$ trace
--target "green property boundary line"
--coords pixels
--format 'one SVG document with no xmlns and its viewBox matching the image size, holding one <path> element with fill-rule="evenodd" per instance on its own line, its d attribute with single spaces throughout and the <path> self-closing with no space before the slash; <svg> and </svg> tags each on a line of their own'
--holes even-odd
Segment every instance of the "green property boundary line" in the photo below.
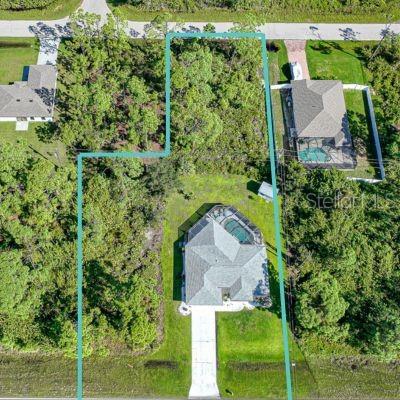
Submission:
<svg viewBox="0 0 400 400">
<path fill-rule="evenodd" d="M 284 274 L 282 253 L 280 216 L 277 190 L 275 144 L 271 96 L 269 78 L 268 57 L 266 47 L 266 38 L 263 33 L 255 32 L 224 32 L 220 33 L 208 32 L 168 32 L 165 38 L 165 66 L 166 70 L 165 81 L 166 130 L 165 149 L 160 152 L 94 152 L 80 153 L 77 158 L 77 251 L 77 308 L 78 312 L 77 321 L 77 400 L 83 399 L 83 159 L 88 158 L 160 158 L 167 157 L 171 154 L 170 143 L 170 131 L 171 61 L 170 47 L 172 39 L 176 38 L 237 39 L 256 39 L 260 40 L 262 56 L 266 114 L 268 142 L 273 192 L 274 226 L 277 252 L 280 296 L 282 330 L 283 336 L 287 399 L 292 400 L 292 389 L 288 332 L 286 312 Z"/>
</svg>

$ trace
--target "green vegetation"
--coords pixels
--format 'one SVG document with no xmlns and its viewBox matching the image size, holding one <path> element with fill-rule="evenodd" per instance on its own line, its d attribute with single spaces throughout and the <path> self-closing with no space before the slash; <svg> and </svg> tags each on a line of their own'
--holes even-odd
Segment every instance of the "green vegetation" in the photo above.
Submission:
<svg viewBox="0 0 400 400">
<path fill-rule="evenodd" d="M 26 10 L 31 9 L 39 8 L 41 9 L 46 7 L 50 5 L 54 0 L 20 0 L 16 1 L 8 0 L 0 0 L 0 9 Z"/>
<path fill-rule="evenodd" d="M 386 182 L 373 187 L 364 187 L 347 179 L 341 171 L 307 170 L 293 162 L 287 166 L 286 177 L 285 213 L 291 260 L 291 273 L 296 276 L 296 309 L 297 331 L 307 345 L 308 340 L 351 345 L 360 352 L 376 355 L 385 360 L 393 360 L 399 356 L 399 310 L 396 299 L 399 294 L 397 288 L 399 276 L 397 266 L 398 247 L 396 217 L 400 204 L 398 200 L 388 194 L 398 190 L 399 165 L 394 163 L 387 166 L 388 176 Z"/>
<path fill-rule="evenodd" d="M 396 217 L 399 207 L 398 197 L 392 195 L 398 191 L 399 164 L 396 159 L 386 161 L 387 181 L 376 186 L 360 184 L 346 180 L 347 175 L 369 178 L 376 177 L 376 159 L 362 91 L 345 90 L 345 97 L 352 134 L 358 154 L 358 165 L 354 173 L 335 171 L 307 170 L 295 162 L 286 164 L 282 181 L 284 196 L 284 224 L 287 235 L 289 262 L 289 274 L 293 277 L 295 306 L 293 313 L 295 332 L 307 363 L 296 363 L 294 391 L 296 396 L 341 398 L 347 396 L 358 398 L 395 398 L 399 394 L 397 362 L 399 355 L 398 294 L 397 288 L 399 278 L 397 254 L 399 246 Z M 395 68 L 399 46 L 398 36 L 390 35 L 380 43 L 329 42 L 309 41 L 306 49 L 311 79 L 339 79 L 347 83 L 372 84 L 375 91 L 374 102 L 378 126 L 385 153 L 394 158 L 398 156 L 397 136 L 393 127 L 398 123 L 398 75 Z M 306 376 L 302 375 L 307 368 L 312 373 Z"/>
<path fill-rule="evenodd" d="M 350 128 L 357 156 L 357 167 L 352 171 L 346 171 L 346 175 L 361 178 L 376 178 L 379 176 L 376 152 L 372 132 L 370 126 L 370 122 L 367 110 L 367 105 L 362 91 L 354 90 L 345 90 L 344 93 Z"/>
<path fill-rule="evenodd" d="M 172 119 L 171 130 L 174 144 L 173 151 L 177 152 L 186 171 L 211 173 L 217 171 L 256 176 L 266 172 L 265 110 L 263 101 L 264 93 L 261 78 L 261 52 L 258 40 L 235 40 L 224 43 L 220 41 L 194 40 L 177 40 L 172 43 L 172 50 L 175 54 L 172 64 Z"/>
<path fill-rule="evenodd" d="M 30 123 L 27 131 L 15 131 L 15 122 L 0 122 L 0 145 L 6 143 L 15 144 L 19 142 L 24 143 L 36 155 L 45 159 L 47 159 L 56 165 L 63 165 L 67 162 L 66 149 L 62 142 L 57 140 L 53 141 L 49 141 L 43 137 L 42 133 L 46 132 L 48 124 L 46 123 Z"/>
<path fill-rule="evenodd" d="M 71 267 L 74 263 L 74 226 L 71 222 L 74 218 L 74 208 L 72 204 L 75 192 L 75 172 L 72 166 L 66 166 L 62 169 L 54 167 L 52 163 L 42 158 L 36 158 L 24 144 L 6 144 L 0 146 L 2 165 L 0 172 L 1 194 L 2 200 L 0 218 L 1 233 L 0 280 L 0 314 L 1 318 L 0 339 L 3 349 L 21 349 L 26 351 L 40 349 L 50 352 L 61 349 L 73 354 L 75 350 L 74 338 L 75 334 L 75 272 Z"/>
<path fill-rule="evenodd" d="M 272 205 L 265 202 L 253 192 L 254 182 L 244 176 L 222 175 L 187 175 L 180 178 L 179 190 L 175 191 L 168 197 L 163 215 L 163 239 L 161 256 L 163 283 L 163 340 L 153 353 L 136 356 L 110 354 L 107 358 L 89 357 L 85 362 L 85 395 L 99 394 L 165 396 L 186 396 L 190 386 L 190 317 L 183 317 L 178 312 L 181 285 L 182 255 L 179 244 L 185 231 L 202 216 L 211 205 L 217 203 L 232 204 L 247 216 L 260 228 L 268 245 L 274 305 L 273 312 L 265 311 L 219 314 L 218 319 L 218 333 L 223 336 L 219 341 L 219 372 L 222 385 L 232 385 L 227 378 L 232 361 L 252 364 L 256 361 L 266 362 L 271 368 L 276 370 L 275 379 L 271 381 L 269 374 L 264 374 L 262 382 L 266 384 L 253 386 L 251 396 L 260 396 L 267 393 L 284 395 L 283 356 L 281 329 L 281 323 L 277 313 L 279 309 L 276 263 L 274 248 L 273 214 Z M 235 389 L 237 395 L 249 395 L 248 382 L 243 380 L 241 389 Z M 260 374 L 256 372 L 245 372 L 249 380 L 260 379 Z M 241 349 L 234 357 L 232 345 Z M 237 330 L 239 321 L 246 334 Z M 95 379 L 101 374 L 102 380 Z M 158 234 L 152 229 L 153 235 Z"/>
<path fill-rule="evenodd" d="M 63 165 L 66 161 L 66 154 L 65 147 L 59 140 L 48 140 L 45 133 L 49 124 L 43 123 L 30 123 L 28 131 L 15 131 L 15 122 L 0 122 L 0 143 L 17 143 L 19 140 L 25 142 L 31 151 L 36 154 L 51 161 L 57 165 Z M 12 82 L 22 80 L 24 67 L 36 63 L 38 52 L 38 44 L 35 38 L 2 38 L 0 41 L 0 84 L 8 84 Z"/>
<path fill-rule="evenodd" d="M 61 354 L 48 355 L 37 353 L 32 353 L 6 352 L 4 351 L 0 353 L 0 374 L 2 383 L 0 389 L 0 395 L 4 397 L 18 397 L 23 395 L 37 397 L 46 397 L 50 396 L 59 397 L 74 397 L 76 393 L 76 362 L 74 359 L 62 357 Z"/>
<path fill-rule="evenodd" d="M 173 40 L 172 49 L 172 157 L 164 160 L 86 160 L 84 171 L 84 318 L 85 396 L 187 396 L 190 380 L 190 319 L 178 315 L 182 262 L 180 244 L 184 231 L 216 201 L 234 205 L 260 227 L 267 242 L 273 306 L 270 310 L 218 315 L 219 387 L 239 397 L 281 397 L 285 396 L 272 208 L 254 193 L 256 182 L 269 179 L 259 45 L 256 41 Z M 163 143 L 164 95 L 163 43 L 150 40 L 131 42 L 123 32 L 124 23 L 117 19 L 98 29 L 95 17 L 77 15 L 71 24 L 77 34 L 60 50 L 59 100 L 54 126 L 46 124 L 26 133 L 30 142 L 59 140 L 68 146 L 69 161 L 62 167 L 32 153 L 24 143 L 0 143 L 1 169 L 0 250 L 0 343 L 10 366 L 15 365 L 20 377 L 32 363 L 41 363 L 41 357 L 51 357 L 36 370 L 45 377 L 57 357 L 61 366 L 55 377 L 53 395 L 71 395 L 66 369 L 70 361 L 59 353 L 73 358 L 76 349 L 75 210 L 76 172 L 72 162 L 78 150 L 160 149 Z M 295 390 L 299 397 L 376 397 L 379 389 L 367 391 L 373 381 L 382 385 L 381 397 L 396 397 L 398 393 L 399 311 L 399 164 L 387 163 L 387 180 L 374 187 L 350 181 L 340 171 L 307 170 L 295 163 L 287 164 L 282 188 L 289 274 L 293 284 L 289 317 L 297 342 L 291 340 L 292 360 L 296 363 Z M 398 139 L 388 127 L 398 122 L 396 67 L 398 62 L 397 41 L 390 38 L 357 54 L 346 47 L 343 57 L 362 68 L 347 79 L 363 79 L 361 54 L 365 60 L 368 79 L 375 85 L 379 126 L 385 128 L 385 151 L 394 158 Z M 285 54 L 283 49 L 271 56 L 274 80 L 285 80 Z M 31 396 L 45 394 L 34 381 L 41 382 L 29 374 L 27 390 Z M 361 121 L 361 103 L 351 95 L 347 102 Z M 5 394 L 16 395 L 16 386 L 7 375 Z M 12 359 L 29 351 L 37 352 L 34 358 Z M 365 137 L 366 130 L 361 126 L 353 136 Z M 335 199 L 327 204 L 313 201 L 317 198 Z M 343 79 L 338 65 L 331 72 Z M 13 135 L 11 125 L 5 125 L 10 139 Z M 343 52 L 331 44 L 332 54 Z M 385 76 L 391 84 L 386 86 L 380 76 Z M 75 23 L 83 19 L 84 29 Z M 332 73 L 315 69 L 321 75 Z M 324 52 L 312 49 L 318 56 Z"/>
<path fill-rule="evenodd" d="M 219 0 L 207 1 L 194 1 L 172 0 L 165 1 L 131 0 L 108 0 L 109 7 L 120 10 L 127 19 L 139 21 L 150 21 L 158 15 L 164 15 L 172 21 L 177 20 L 196 22 L 208 21 L 215 22 L 243 22 L 251 12 L 258 15 L 262 15 L 262 19 L 266 22 L 361 22 L 365 23 L 374 22 L 388 22 L 389 14 L 392 20 L 397 20 L 400 16 L 395 0 L 388 0 L 379 3 L 366 1 L 342 1 L 322 2 L 317 0 L 309 1 L 304 0 L 300 1 L 293 0 L 287 1 L 281 0 L 277 1 L 271 0 L 252 0 L 230 1 Z"/>
<path fill-rule="evenodd" d="M 98 35 L 97 17 L 93 15 L 88 19 L 81 13 L 77 13 L 71 22 L 74 34 L 73 39 L 66 42 L 59 52 L 59 79 L 63 82 L 58 91 L 58 97 L 62 104 L 59 108 L 57 134 L 67 146 L 80 149 L 109 149 L 117 150 L 122 149 L 131 150 L 138 148 L 147 149 L 151 141 L 160 139 L 162 116 L 162 109 L 158 107 L 159 90 L 163 73 L 162 65 L 157 66 L 162 56 L 162 48 L 159 43 L 145 47 L 141 42 L 137 45 L 129 41 L 128 37 L 123 31 L 123 24 L 110 18 L 108 24 L 102 28 L 104 35 L 113 35 L 109 41 Z M 78 21 L 83 21 L 83 26 L 78 25 Z M 132 68 L 137 73 L 132 77 Z"/>
<path fill-rule="evenodd" d="M 99 34 L 96 18 L 89 19 L 79 12 L 73 21 L 74 36 L 60 51 L 60 79 L 63 83 L 58 92 L 60 104 L 55 136 L 68 145 L 71 151 L 86 149 L 130 150 L 135 149 L 145 150 L 151 148 L 154 142 L 162 143 L 163 121 L 163 87 L 164 71 L 162 62 L 164 50 L 160 42 L 148 40 L 137 43 L 132 42 L 123 31 L 124 24 L 120 21 L 110 19 Z M 258 40 L 236 40 L 227 42 L 196 40 L 177 40 L 172 43 L 172 123 L 171 127 L 174 153 L 178 151 L 181 167 L 189 172 L 212 172 L 211 169 L 226 172 L 258 174 L 266 169 L 265 119 L 263 106 L 260 102 L 264 95 L 261 77 L 261 54 Z M 221 157 L 221 148 L 225 153 L 225 157 Z M 136 75 L 132 78 L 132 68 Z"/>
<path fill-rule="evenodd" d="M 17 81 L 22 79 L 24 67 L 32 64 L 36 64 L 38 53 L 38 44 L 35 38 L 0 38 L 0 84 L 8 84 L 11 82 Z"/>
<path fill-rule="evenodd" d="M 276 145 L 278 149 L 284 149 L 285 128 L 285 124 L 283 112 L 283 107 L 281 95 L 279 90 L 274 90 L 271 94 L 273 111 L 274 125 L 274 130 Z"/>
<path fill-rule="evenodd" d="M 371 78 L 372 85 L 375 91 L 374 102 L 376 104 L 375 109 L 378 127 L 384 148 L 384 157 L 400 159 L 400 136 L 396 130 L 400 125 L 400 75 L 398 72 L 400 65 L 400 36 L 392 33 L 377 45 L 370 45 L 363 49 L 362 53 L 366 61 L 366 65 Z"/>
<path fill-rule="evenodd" d="M 9 0 L 1 0 L 0 5 L 0 20 L 53 20 L 66 17 L 74 12 L 79 6 L 82 0 L 21 0 L 17 1 Z"/>
<path fill-rule="evenodd" d="M 363 58 L 360 53 L 361 49 L 359 42 L 347 41 L 308 41 L 306 47 L 307 61 L 311 79 L 336 79 L 340 80 L 344 83 L 350 83 L 367 84 L 367 80 L 363 65 Z"/>
<path fill-rule="evenodd" d="M 287 53 L 287 51 L 283 40 L 277 40 L 268 42 L 268 58 L 269 68 L 270 84 L 286 83 L 290 81 L 290 71 Z"/>
<path fill-rule="evenodd" d="M 281 321 L 277 315 L 265 310 L 253 310 L 236 313 L 218 313 L 217 323 L 218 363 L 218 384 L 222 395 L 228 390 L 234 393 L 235 398 L 286 398 L 285 377 L 283 355 L 283 343 Z M 290 344 L 293 349 L 292 359 L 298 358 L 297 346 L 294 342 Z M 267 220 L 264 216 L 259 222 Z M 277 271 L 271 270 L 273 276 Z M 278 297 L 273 300 L 278 303 Z"/>
</svg>

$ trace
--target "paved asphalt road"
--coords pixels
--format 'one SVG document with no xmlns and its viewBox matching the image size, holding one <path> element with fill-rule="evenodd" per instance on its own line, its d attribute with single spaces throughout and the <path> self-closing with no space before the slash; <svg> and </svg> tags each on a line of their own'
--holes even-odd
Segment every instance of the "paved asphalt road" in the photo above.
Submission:
<svg viewBox="0 0 400 400">
<path fill-rule="evenodd" d="M 383 24 L 321 24 L 299 23 L 272 23 L 263 25 L 257 29 L 261 32 L 265 33 L 268 39 L 298 39 L 349 40 L 380 40 L 382 33 L 387 27 Z M 25 37 L 34 36 L 41 32 L 43 35 L 55 33 L 63 36 L 68 36 L 66 26 L 68 18 L 52 21 L 8 21 L 4 20 L 0 21 L 0 37 Z M 149 24 L 145 22 L 128 21 L 129 32 L 134 36 L 141 37 L 145 36 L 145 26 Z M 189 23 L 182 25 L 179 30 L 201 30 L 206 23 Z M 226 32 L 234 26 L 233 23 L 214 23 L 217 32 Z M 400 24 L 393 24 L 389 28 L 396 33 L 400 33 Z M 176 24 L 170 23 L 168 28 L 172 30 Z"/>
</svg>

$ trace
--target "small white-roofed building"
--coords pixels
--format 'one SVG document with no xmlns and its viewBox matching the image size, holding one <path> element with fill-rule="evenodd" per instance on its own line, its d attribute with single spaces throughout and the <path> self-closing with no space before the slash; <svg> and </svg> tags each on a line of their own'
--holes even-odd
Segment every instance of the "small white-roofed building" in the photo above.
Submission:
<svg viewBox="0 0 400 400">
<path fill-rule="evenodd" d="M 258 195 L 263 198 L 267 201 L 272 201 L 274 196 L 273 195 L 273 189 L 272 185 L 266 182 L 262 182 L 262 183 L 259 189 L 258 190 Z"/>
</svg>

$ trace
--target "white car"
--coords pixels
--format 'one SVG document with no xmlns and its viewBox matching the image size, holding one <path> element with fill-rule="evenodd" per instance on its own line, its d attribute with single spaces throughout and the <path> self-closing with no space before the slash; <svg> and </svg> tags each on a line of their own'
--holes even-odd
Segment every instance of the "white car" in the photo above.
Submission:
<svg viewBox="0 0 400 400">
<path fill-rule="evenodd" d="M 290 66 L 291 73 L 293 80 L 299 80 L 303 79 L 302 69 L 300 64 L 297 62 L 292 62 L 291 61 Z"/>
</svg>

